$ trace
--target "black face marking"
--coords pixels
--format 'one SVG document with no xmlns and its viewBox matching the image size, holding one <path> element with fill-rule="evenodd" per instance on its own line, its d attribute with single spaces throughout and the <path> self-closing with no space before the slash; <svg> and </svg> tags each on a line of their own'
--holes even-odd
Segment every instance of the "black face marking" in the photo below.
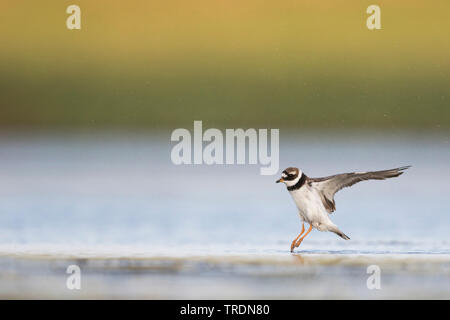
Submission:
<svg viewBox="0 0 450 320">
<path fill-rule="evenodd" d="M 297 175 L 297 173 L 295 172 L 287 172 L 285 169 L 282 173 L 286 175 L 285 179 L 284 177 L 283 179 L 286 181 L 291 181 L 296 179 Z"/>
</svg>

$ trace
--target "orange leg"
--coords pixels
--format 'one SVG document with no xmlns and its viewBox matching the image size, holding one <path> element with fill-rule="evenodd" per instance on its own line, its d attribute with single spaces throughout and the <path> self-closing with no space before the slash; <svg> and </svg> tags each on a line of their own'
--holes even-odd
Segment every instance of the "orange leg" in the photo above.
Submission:
<svg viewBox="0 0 450 320">
<path fill-rule="evenodd" d="M 294 239 L 291 245 L 291 251 L 292 253 L 295 247 L 295 245 L 297 241 L 304 232 L 305 231 L 304 224 L 303 222 L 302 224 L 302 228 L 301 233 L 296 237 L 298 238 Z"/>
<path fill-rule="evenodd" d="M 311 232 L 312 228 L 312 224 L 311 224 L 308 230 L 303 236 L 304 237 L 301 237 L 295 245 L 295 247 L 298 247 L 302 242 L 305 237 Z"/>
</svg>

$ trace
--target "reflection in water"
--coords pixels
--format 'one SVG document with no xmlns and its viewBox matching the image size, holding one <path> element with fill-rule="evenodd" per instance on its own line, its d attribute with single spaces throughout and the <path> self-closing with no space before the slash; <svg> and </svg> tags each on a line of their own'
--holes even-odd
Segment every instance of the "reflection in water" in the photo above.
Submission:
<svg viewBox="0 0 450 320">
<path fill-rule="evenodd" d="M 305 263 L 305 259 L 300 254 L 296 253 L 292 253 L 291 255 L 292 255 L 294 263 L 297 264 L 303 265 Z"/>
</svg>

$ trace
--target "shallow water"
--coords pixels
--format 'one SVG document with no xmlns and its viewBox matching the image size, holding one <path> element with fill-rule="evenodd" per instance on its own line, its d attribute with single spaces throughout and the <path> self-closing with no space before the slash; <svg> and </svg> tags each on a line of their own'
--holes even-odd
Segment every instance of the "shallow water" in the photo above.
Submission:
<svg viewBox="0 0 450 320">
<path fill-rule="evenodd" d="M 386 181 L 363 182 L 336 194 L 337 210 L 331 218 L 352 240 L 345 241 L 332 234 L 313 231 L 303 243 L 295 256 L 289 253 L 290 242 L 301 229 L 295 207 L 284 187 L 274 183 L 277 176 L 259 176 L 259 166 L 174 166 L 170 160 L 170 133 L 82 135 L 21 134 L 5 133 L 0 136 L 0 293 L 1 297 L 176 298 L 223 298 L 230 297 L 253 298 L 359 298 L 397 297 L 404 298 L 427 297 L 450 298 L 449 274 L 450 254 L 449 224 L 450 202 L 449 135 L 379 134 L 374 133 L 321 135 L 310 133 L 283 134 L 281 130 L 280 170 L 288 166 L 300 166 L 308 176 L 323 176 L 341 172 L 385 169 L 409 164 L 414 166 L 400 177 Z M 72 263 L 83 263 L 83 290 L 75 292 L 65 289 L 65 268 Z M 368 264 L 380 264 L 383 276 L 382 290 L 367 290 Z"/>
<path fill-rule="evenodd" d="M 338 298 L 361 299 L 395 298 L 408 299 L 448 299 L 450 282 L 450 260 L 448 255 L 428 254 L 370 254 L 331 252 L 312 253 L 308 252 L 289 254 L 282 252 L 263 251 L 243 254 L 231 253 L 197 253 L 193 255 L 163 255 L 155 256 L 150 252 L 132 250 L 128 253 L 109 252 L 102 250 L 95 252 L 91 249 L 77 257 L 73 256 L 55 255 L 2 256 L 0 260 L 2 270 L 0 298 L 60 298 L 71 299 L 82 298 L 91 299 L 106 298 L 161 299 L 283 299 L 334 299 Z M 68 290 L 66 286 L 67 277 L 66 270 L 69 265 L 78 265 L 81 270 L 81 290 Z M 369 290 L 367 284 L 368 278 L 373 274 L 367 268 L 374 265 L 380 267 L 380 289 Z"/>
</svg>

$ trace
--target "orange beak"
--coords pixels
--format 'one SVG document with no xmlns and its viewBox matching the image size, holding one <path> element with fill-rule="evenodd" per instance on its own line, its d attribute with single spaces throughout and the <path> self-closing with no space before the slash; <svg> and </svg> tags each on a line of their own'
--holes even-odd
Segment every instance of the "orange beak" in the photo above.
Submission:
<svg viewBox="0 0 450 320">
<path fill-rule="evenodd" d="M 285 179 L 281 178 L 280 179 L 275 182 L 277 183 L 284 182 L 284 180 Z"/>
</svg>

